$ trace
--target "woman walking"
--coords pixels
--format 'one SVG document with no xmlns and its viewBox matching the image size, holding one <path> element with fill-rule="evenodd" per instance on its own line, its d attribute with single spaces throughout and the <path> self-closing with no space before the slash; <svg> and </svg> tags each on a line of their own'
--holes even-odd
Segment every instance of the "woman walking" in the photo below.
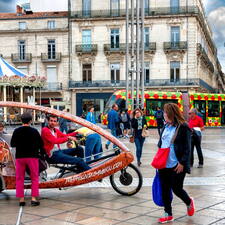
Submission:
<svg viewBox="0 0 225 225">
<path fill-rule="evenodd" d="M 138 108 L 134 110 L 132 116 L 131 125 L 133 129 L 133 133 L 135 142 L 136 150 L 137 163 L 139 167 L 141 164 L 141 159 L 143 146 L 145 139 L 145 137 L 142 137 L 142 131 L 144 127 L 147 127 L 147 122 L 145 116 L 143 116 L 143 112 Z"/>
<path fill-rule="evenodd" d="M 157 221 L 160 223 L 166 223 L 174 220 L 172 212 L 170 193 L 171 188 L 173 193 L 177 196 L 186 204 L 187 208 L 187 215 L 191 216 L 195 213 L 194 203 L 193 199 L 189 196 L 183 188 L 183 184 L 186 173 L 190 173 L 190 164 L 191 142 L 191 131 L 184 119 L 177 105 L 173 103 L 169 103 L 164 105 L 164 116 L 166 123 L 161 133 L 160 139 L 158 145 L 159 148 L 170 148 L 169 158 L 167 159 L 166 168 L 162 169 L 159 169 L 159 174 L 161 182 L 162 188 L 162 198 L 164 203 L 164 207 L 165 215 Z"/>
</svg>

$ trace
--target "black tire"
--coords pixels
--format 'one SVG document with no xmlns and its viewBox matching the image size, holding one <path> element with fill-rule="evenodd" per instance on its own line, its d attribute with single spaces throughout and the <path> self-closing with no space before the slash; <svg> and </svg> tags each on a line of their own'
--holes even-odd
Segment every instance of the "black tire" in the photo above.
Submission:
<svg viewBox="0 0 225 225">
<path fill-rule="evenodd" d="M 110 176 L 110 182 L 114 190 L 118 193 L 125 196 L 130 196 L 134 195 L 139 192 L 142 186 L 143 182 L 143 178 L 141 173 L 137 167 L 132 164 L 129 164 L 127 167 Z M 126 187 L 128 187 L 133 183 L 133 179 L 134 179 L 137 178 L 137 185 L 134 186 L 133 189 L 129 190 L 126 190 Z M 136 173 L 136 176 L 138 177 L 133 177 L 131 173 L 131 171 Z M 117 179 L 116 176 L 119 176 Z M 125 188 L 125 190 L 122 189 Z"/>
<path fill-rule="evenodd" d="M 0 177 L 0 194 L 3 190 L 4 191 L 3 179 L 1 175 Z"/>
</svg>

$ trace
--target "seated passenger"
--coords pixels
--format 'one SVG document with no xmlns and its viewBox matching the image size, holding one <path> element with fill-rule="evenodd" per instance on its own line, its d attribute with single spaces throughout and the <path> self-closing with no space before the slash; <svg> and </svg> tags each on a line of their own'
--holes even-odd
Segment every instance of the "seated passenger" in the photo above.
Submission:
<svg viewBox="0 0 225 225">
<path fill-rule="evenodd" d="M 74 141 L 77 139 L 76 138 L 72 136 L 76 136 L 76 132 L 67 134 L 62 133 L 59 129 L 55 128 L 58 124 L 58 119 L 55 115 L 51 115 L 47 118 L 48 122 L 48 126 L 43 128 L 42 130 L 42 134 L 41 134 L 44 144 L 44 148 L 49 158 L 49 162 L 52 163 L 59 163 L 77 165 L 78 169 L 82 172 L 91 169 L 84 161 L 82 158 L 84 157 L 83 149 L 79 146 L 75 148 L 73 148 L 62 150 L 60 148 L 60 144 L 62 144 L 68 141 Z M 73 157 L 76 156 L 78 157 Z"/>
<path fill-rule="evenodd" d="M 101 136 L 93 131 L 85 127 L 83 127 L 78 129 L 75 131 L 79 134 L 83 134 L 81 135 L 85 136 L 85 157 L 87 162 L 91 160 L 91 156 L 94 155 L 94 159 L 96 159 L 100 158 L 102 151 L 103 151 L 102 148 Z"/>
</svg>

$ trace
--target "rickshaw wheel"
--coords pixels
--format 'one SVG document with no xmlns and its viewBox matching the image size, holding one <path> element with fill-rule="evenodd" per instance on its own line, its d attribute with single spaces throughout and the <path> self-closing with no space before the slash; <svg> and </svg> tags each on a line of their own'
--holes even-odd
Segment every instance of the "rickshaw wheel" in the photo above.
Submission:
<svg viewBox="0 0 225 225">
<path fill-rule="evenodd" d="M 3 179 L 0 175 L 0 194 L 4 189 L 3 184 L 3 180 L 1 179 Z"/>
<path fill-rule="evenodd" d="M 127 167 L 110 176 L 110 182 L 114 190 L 118 193 L 122 195 L 129 196 L 131 196 L 135 194 L 140 191 L 141 188 L 143 183 L 143 179 L 142 175 L 138 169 L 137 167 L 132 164 L 129 164 Z"/>
</svg>

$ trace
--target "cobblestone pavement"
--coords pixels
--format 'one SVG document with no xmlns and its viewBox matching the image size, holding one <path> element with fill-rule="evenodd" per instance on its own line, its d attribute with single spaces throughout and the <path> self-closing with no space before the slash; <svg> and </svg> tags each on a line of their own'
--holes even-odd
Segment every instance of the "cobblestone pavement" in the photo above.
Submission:
<svg viewBox="0 0 225 225">
<path fill-rule="evenodd" d="M 112 189 L 108 178 L 105 178 L 102 183 L 95 182 L 82 186 L 70 188 L 65 190 L 51 189 L 41 191 L 41 207 L 31 207 L 28 203 L 26 207 L 20 208 L 15 197 L 15 191 L 6 191 L 0 195 L 0 225 L 4 224 L 49 225 L 110 225 L 112 224 L 125 225 L 139 224 L 144 225 L 155 225 L 159 216 L 161 216 L 163 212 L 162 208 L 155 206 L 151 197 L 151 186 L 155 171 L 149 165 L 156 150 L 156 145 L 158 138 L 156 129 L 151 129 L 151 136 L 145 142 L 141 170 L 144 180 L 143 187 L 140 192 L 131 197 L 125 197 L 118 194 Z M 173 210 L 175 221 L 170 224 L 181 225 L 202 225 L 211 224 L 220 225 L 225 224 L 225 129 L 212 129 L 208 128 L 204 133 L 203 140 L 203 149 L 205 160 L 204 168 L 197 168 L 197 159 L 190 175 L 186 175 L 185 188 L 190 195 L 194 197 L 196 208 L 196 214 L 192 217 L 186 216 L 186 207 L 178 198 L 174 197 L 173 204 Z M 121 139 L 130 149 L 134 153 L 134 145 L 129 143 L 127 139 Z M 9 197 L 9 200 L 6 199 L 6 193 Z M 49 169 L 49 173 L 55 172 Z M 29 195 L 29 191 L 26 191 L 26 195 Z M 31 200 L 27 197 L 27 203 Z"/>
</svg>

